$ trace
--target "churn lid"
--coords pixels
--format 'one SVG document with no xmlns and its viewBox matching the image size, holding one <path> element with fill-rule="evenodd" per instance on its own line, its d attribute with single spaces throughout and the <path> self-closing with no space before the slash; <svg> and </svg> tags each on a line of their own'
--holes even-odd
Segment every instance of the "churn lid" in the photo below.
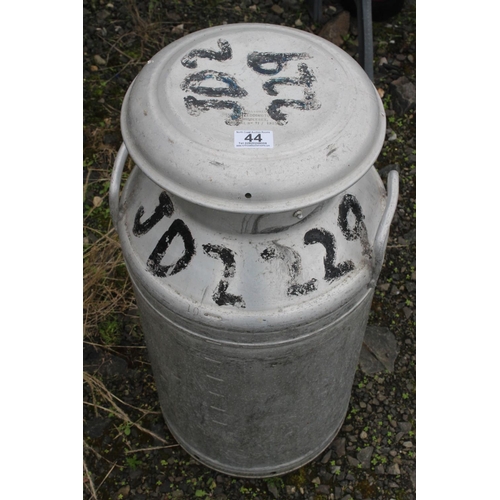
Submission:
<svg viewBox="0 0 500 500">
<path fill-rule="evenodd" d="M 166 190 L 199 205 L 232 212 L 263 213 L 286 211 L 319 203 L 345 190 L 365 174 L 375 161 L 382 147 L 385 133 L 385 113 L 376 89 L 361 67 L 344 51 L 322 38 L 296 29 L 273 25 L 248 23 L 212 27 L 186 36 L 162 49 L 143 68 L 130 87 L 123 103 L 121 123 L 124 140 L 131 157 L 147 176 Z"/>
</svg>

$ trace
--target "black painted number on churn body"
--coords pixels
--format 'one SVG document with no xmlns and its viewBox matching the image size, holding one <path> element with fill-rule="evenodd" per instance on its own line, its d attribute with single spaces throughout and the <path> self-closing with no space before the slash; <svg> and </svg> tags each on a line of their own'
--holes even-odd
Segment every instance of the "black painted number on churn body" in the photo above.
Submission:
<svg viewBox="0 0 500 500">
<path fill-rule="evenodd" d="M 364 220 L 364 215 L 360 204 L 354 195 L 346 194 L 343 198 L 339 207 L 338 224 L 345 238 L 349 241 L 360 239 L 363 249 L 362 251 L 364 255 L 371 256 L 371 248 L 369 243 L 367 229 Z M 352 213 L 355 219 L 354 227 L 350 228 L 348 219 L 349 213 Z"/>
<path fill-rule="evenodd" d="M 235 273 L 235 265 L 234 252 L 230 249 L 222 245 L 204 244 L 203 247 L 204 252 L 211 257 L 216 259 L 220 259 L 224 264 L 223 277 L 219 282 L 217 287 L 212 296 L 214 302 L 220 306 L 227 305 L 237 306 L 243 308 L 247 307 L 242 297 L 227 292 L 229 285 L 229 279 L 234 277 Z"/>
<path fill-rule="evenodd" d="M 174 211 L 173 203 L 167 193 L 164 190 L 159 197 L 159 203 L 150 217 L 142 223 L 141 219 L 144 214 L 144 207 L 141 205 L 136 212 L 133 229 L 133 234 L 138 237 L 148 232 L 164 217 L 170 217 Z"/>
<path fill-rule="evenodd" d="M 317 280 L 314 278 L 304 283 L 298 283 L 297 279 L 302 270 L 301 259 L 299 254 L 291 248 L 274 242 L 273 245 L 265 249 L 261 254 L 262 258 L 267 261 L 277 258 L 282 260 L 287 266 L 290 277 L 287 290 L 287 296 L 294 295 L 294 296 L 305 295 L 317 289 Z"/>
<path fill-rule="evenodd" d="M 319 243 L 325 247 L 326 253 L 324 260 L 325 275 L 324 278 L 327 281 L 331 281 L 346 274 L 354 269 L 354 263 L 349 260 L 336 265 L 336 241 L 333 234 L 321 228 L 315 228 L 308 231 L 307 232 L 304 237 L 304 243 L 307 245 Z"/>
<path fill-rule="evenodd" d="M 164 277 L 176 274 L 186 268 L 195 253 L 195 242 L 189 229 L 185 223 L 181 219 L 176 219 L 162 236 L 150 256 L 147 262 L 147 268 L 152 274 L 158 277 Z M 178 259 L 176 263 L 171 265 L 161 265 L 161 262 L 167 251 L 171 243 L 176 236 L 181 236 L 184 246 L 184 253 L 182 257 Z"/>
</svg>

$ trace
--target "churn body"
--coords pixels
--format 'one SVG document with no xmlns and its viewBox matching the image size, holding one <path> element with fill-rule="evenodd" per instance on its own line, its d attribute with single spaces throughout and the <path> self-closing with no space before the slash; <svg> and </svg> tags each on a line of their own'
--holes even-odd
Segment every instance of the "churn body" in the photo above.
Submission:
<svg viewBox="0 0 500 500">
<path fill-rule="evenodd" d="M 383 144 L 386 117 L 376 90 L 356 62 L 337 47 L 306 32 L 271 25 L 243 24 L 212 28 L 189 35 L 162 50 L 150 60 L 129 88 L 122 110 L 123 145 L 117 157 L 110 192 L 111 209 L 134 288 L 164 416 L 173 435 L 187 451 L 209 467 L 236 476 L 263 477 L 289 472 L 315 458 L 335 437 L 345 416 L 376 280 L 382 264 L 390 223 L 397 203 L 397 174 L 391 173 L 388 197 L 373 164 Z M 129 153 L 136 165 L 118 199 L 121 171 Z"/>
</svg>

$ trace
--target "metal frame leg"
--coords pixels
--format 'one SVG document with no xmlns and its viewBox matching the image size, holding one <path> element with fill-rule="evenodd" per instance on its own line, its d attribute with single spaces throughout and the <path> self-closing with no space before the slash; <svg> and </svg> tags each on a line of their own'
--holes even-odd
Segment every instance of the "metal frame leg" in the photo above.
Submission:
<svg viewBox="0 0 500 500">
<path fill-rule="evenodd" d="M 309 11 L 314 22 L 319 22 L 321 18 L 322 12 L 322 0 L 309 0 Z"/>
<path fill-rule="evenodd" d="M 358 47 L 359 63 L 364 69 L 369 78 L 373 81 L 374 77 L 373 72 L 373 39 L 372 16 L 372 0 L 356 0 L 358 25 Z"/>
</svg>

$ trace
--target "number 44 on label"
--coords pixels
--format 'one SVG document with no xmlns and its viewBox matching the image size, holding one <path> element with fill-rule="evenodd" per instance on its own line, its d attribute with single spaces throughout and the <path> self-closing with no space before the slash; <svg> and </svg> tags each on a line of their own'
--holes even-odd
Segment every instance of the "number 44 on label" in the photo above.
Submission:
<svg viewBox="0 0 500 500">
<path fill-rule="evenodd" d="M 235 130 L 234 133 L 234 148 L 273 148 L 273 131 L 267 131 Z"/>
</svg>

